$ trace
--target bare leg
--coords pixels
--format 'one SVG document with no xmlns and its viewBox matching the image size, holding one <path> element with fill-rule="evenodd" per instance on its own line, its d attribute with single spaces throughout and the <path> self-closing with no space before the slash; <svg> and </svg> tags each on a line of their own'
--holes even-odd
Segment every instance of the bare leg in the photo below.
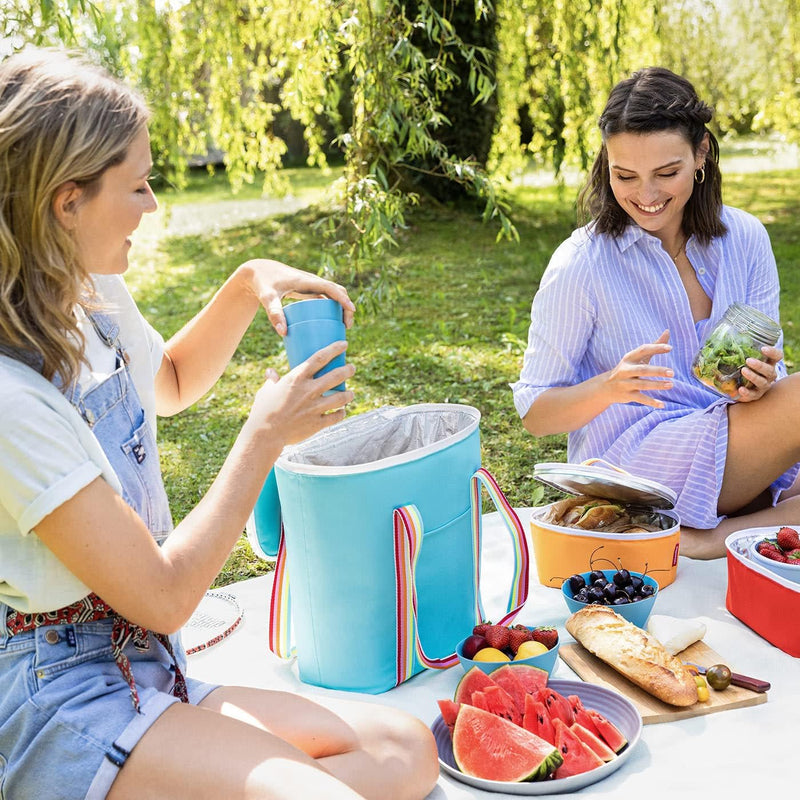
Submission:
<svg viewBox="0 0 800 800">
<path fill-rule="evenodd" d="M 317 760 L 326 769 L 365 796 L 379 799 L 425 797 L 432 789 L 438 777 L 438 755 L 431 731 L 421 721 L 403 712 L 378 704 L 326 699 L 324 707 L 309 699 L 285 692 L 270 692 L 240 687 L 223 687 L 210 694 L 201 705 L 229 716 L 247 721 L 289 742 Z"/>
<path fill-rule="evenodd" d="M 109 792 L 109 800 L 142 800 L 190 797 L 194 800 L 284 800 L 311 797 L 351 800 L 358 798 L 381 800 L 420 800 L 432 790 L 439 773 L 433 736 L 422 722 L 388 707 L 368 704 L 345 704 L 335 713 L 307 699 L 286 693 L 234 687 L 216 689 L 199 707 L 175 703 L 159 718 L 135 748 Z"/>
<path fill-rule="evenodd" d="M 761 399 L 751 403 L 734 403 L 728 409 L 729 429 L 726 464 L 718 505 L 719 513 L 730 515 L 745 507 L 775 480 L 800 459 L 800 374 L 794 374 L 775 384 Z"/>
<path fill-rule="evenodd" d="M 800 526 L 800 496 L 793 495 L 777 504 L 752 513 L 726 518 L 715 529 L 703 530 L 681 527 L 680 554 L 690 558 L 701 559 L 711 559 L 725 556 L 726 552 L 724 544 L 725 538 L 735 531 L 753 527 L 786 525 Z"/>
</svg>

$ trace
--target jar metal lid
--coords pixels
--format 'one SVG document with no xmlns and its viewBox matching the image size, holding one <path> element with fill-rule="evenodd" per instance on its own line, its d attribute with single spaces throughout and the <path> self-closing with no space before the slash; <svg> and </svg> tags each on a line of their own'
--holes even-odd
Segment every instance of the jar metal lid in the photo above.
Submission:
<svg viewBox="0 0 800 800">
<path fill-rule="evenodd" d="M 737 327 L 746 329 L 750 334 L 765 344 L 773 345 L 778 341 L 781 331 L 780 325 L 767 315 L 755 308 L 735 301 L 727 309 L 724 316 Z"/>
</svg>

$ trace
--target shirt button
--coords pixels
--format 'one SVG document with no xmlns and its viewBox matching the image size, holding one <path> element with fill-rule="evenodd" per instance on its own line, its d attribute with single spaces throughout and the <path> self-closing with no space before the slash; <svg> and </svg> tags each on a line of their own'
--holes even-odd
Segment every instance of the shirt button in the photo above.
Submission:
<svg viewBox="0 0 800 800">
<path fill-rule="evenodd" d="M 90 425 L 94 423 L 95 419 L 95 416 L 91 409 L 86 409 L 85 413 L 85 417 L 87 421 Z"/>
<path fill-rule="evenodd" d="M 58 632 L 52 629 L 47 630 L 44 636 L 45 640 L 48 644 L 54 645 L 59 642 L 60 637 Z"/>
<path fill-rule="evenodd" d="M 704 275 L 706 272 L 705 268 L 701 267 L 696 271 L 701 275 Z"/>
</svg>

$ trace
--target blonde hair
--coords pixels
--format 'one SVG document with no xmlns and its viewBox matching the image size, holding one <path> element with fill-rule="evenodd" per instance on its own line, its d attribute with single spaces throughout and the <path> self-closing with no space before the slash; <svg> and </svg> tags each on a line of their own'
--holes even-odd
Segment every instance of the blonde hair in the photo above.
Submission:
<svg viewBox="0 0 800 800">
<path fill-rule="evenodd" d="M 102 69 L 78 57 L 55 51 L 28 48 L 0 63 L 0 345 L 18 353 L 22 361 L 34 362 L 49 381 L 57 375 L 63 388 L 77 377 L 85 346 L 77 326 L 75 307 L 92 287 L 90 276 L 80 261 L 71 234 L 57 221 L 53 206 L 57 190 L 70 180 L 82 186 L 87 197 L 98 191 L 104 170 L 125 160 L 130 145 L 148 121 L 149 113 L 142 98 Z"/>
</svg>

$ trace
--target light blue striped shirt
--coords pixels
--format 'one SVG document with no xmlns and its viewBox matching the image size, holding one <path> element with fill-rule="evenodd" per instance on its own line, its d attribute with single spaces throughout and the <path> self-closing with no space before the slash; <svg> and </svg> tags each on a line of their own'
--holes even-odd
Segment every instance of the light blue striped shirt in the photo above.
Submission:
<svg viewBox="0 0 800 800">
<path fill-rule="evenodd" d="M 637 475 L 664 483 L 678 493 L 677 511 L 684 525 L 700 528 L 712 528 L 722 519 L 715 510 L 724 468 L 727 443 L 727 400 L 699 382 L 690 369 L 695 355 L 709 332 L 732 302 L 737 301 L 756 307 L 777 321 L 779 312 L 779 285 L 776 264 L 766 229 L 753 215 L 726 206 L 721 214 L 728 231 L 705 248 L 692 236 L 685 247 L 700 284 L 713 303 L 710 317 L 695 324 L 679 273 L 658 239 L 632 223 L 618 238 L 589 232 L 589 226 L 577 230 L 554 252 L 533 301 L 527 349 L 519 381 L 512 385 L 515 407 L 523 418 L 537 397 L 551 387 L 574 385 L 615 367 L 626 353 L 655 339 L 668 328 L 672 352 L 654 357 L 650 363 L 668 365 L 674 370 L 673 389 L 652 392 L 666 404 L 661 410 L 635 403 L 614 404 L 582 428 L 569 434 L 568 459 L 574 463 L 599 456 Z M 773 484 L 774 494 L 792 484 L 797 466 Z M 779 364 L 779 377 L 786 376 L 785 365 Z"/>
</svg>

